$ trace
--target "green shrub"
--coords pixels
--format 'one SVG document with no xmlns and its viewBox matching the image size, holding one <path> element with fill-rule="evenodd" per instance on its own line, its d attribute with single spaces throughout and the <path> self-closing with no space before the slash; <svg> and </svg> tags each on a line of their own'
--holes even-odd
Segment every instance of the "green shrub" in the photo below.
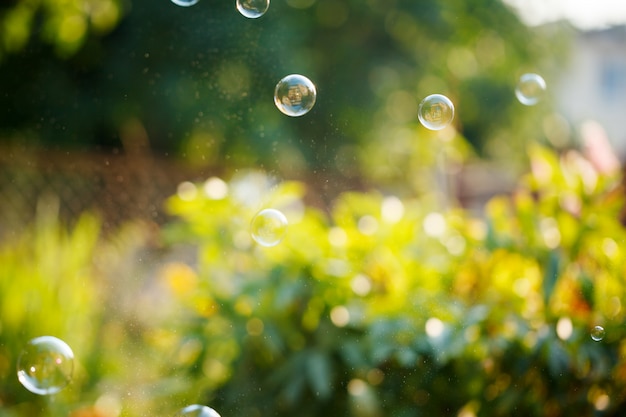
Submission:
<svg viewBox="0 0 626 417">
<path fill-rule="evenodd" d="M 132 275 L 138 249 L 144 246 L 146 234 L 143 225 L 130 224 L 104 237 L 98 217 L 88 213 L 82 214 L 70 228 L 58 219 L 58 200 L 50 196 L 39 201 L 36 221 L 25 229 L 8 236 L 0 244 L 0 416 L 7 417 L 44 415 L 51 416 L 64 416 L 82 409 L 89 409 L 98 398 L 119 398 L 121 390 L 131 391 L 126 385 L 136 383 L 139 378 L 147 379 L 142 369 L 150 369 L 154 361 L 148 355 L 146 359 L 131 354 L 138 349 L 128 328 L 140 321 L 132 319 L 134 312 L 124 307 L 124 293 L 134 292 L 139 280 Z M 16 364 L 20 353 L 30 339 L 45 335 L 52 335 L 65 341 L 72 349 L 75 357 L 72 382 L 58 394 L 50 396 L 39 396 L 28 391 L 18 382 Z M 129 361 L 138 368 L 125 366 Z"/>
<path fill-rule="evenodd" d="M 96 332 L 94 323 L 98 321 L 101 313 L 97 299 L 98 283 L 92 278 L 89 266 L 99 238 L 100 223 L 93 215 L 82 215 L 71 230 L 66 230 L 57 219 L 54 199 L 45 199 L 40 202 L 37 220 L 29 229 L 4 241 L 0 247 L 0 401 L 3 409 L 0 413 L 15 411 L 20 415 L 32 415 L 43 403 L 41 398 L 28 392 L 19 383 L 16 376 L 16 364 L 18 355 L 29 339 L 44 335 L 51 335 L 61 338 L 71 346 L 77 358 L 83 357 L 92 350 Z M 83 361 L 76 361 L 72 389 L 65 390 L 60 396 L 67 401 L 75 401 L 86 378 Z"/>
<path fill-rule="evenodd" d="M 626 406 L 626 349 L 624 321 L 626 233 L 618 218 L 624 202 L 618 178 L 601 176 L 575 151 L 560 157 L 537 146 L 530 151 L 532 169 L 511 196 L 493 198 L 488 204 L 483 218 L 475 218 L 460 208 L 445 210 L 417 198 L 402 200 L 376 192 L 342 194 L 327 212 L 304 205 L 305 185 L 293 182 L 273 183 L 260 173 L 243 174 L 229 182 L 227 196 L 215 192 L 216 179 L 190 187 L 170 199 L 167 207 L 181 220 L 164 230 L 168 241 L 197 245 L 197 260 L 188 264 L 172 263 L 163 268 L 164 281 L 179 305 L 163 335 L 177 351 L 167 372 L 172 381 L 182 381 L 168 392 L 170 411 L 191 401 L 209 404 L 225 415 L 431 416 L 536 416 L 615 415 Z M 265 248 L 252 242 L 248 228 L 254 213 L 267 206 L 282 210 L 290 222 L 287 236 L 277 247 Z M 597 325 L 605 327 L 606 337 L 598 343 L 590 338 L 590 329 Z"/>
</svg>

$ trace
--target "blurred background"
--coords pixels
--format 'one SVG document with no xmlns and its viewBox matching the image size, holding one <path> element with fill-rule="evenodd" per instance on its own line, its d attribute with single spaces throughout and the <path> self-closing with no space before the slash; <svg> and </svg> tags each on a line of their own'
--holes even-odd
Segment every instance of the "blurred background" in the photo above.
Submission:
<svg viewBox="0 0 626 417">
<path fill-rule="evenodd" d="M 0 8 L 0 415 L 169 415 L 190 402 L 215 403 L 231 414 L 302 414 L 494 416 L 516 414 L 557 416 L 584 409 L 584 415 L 616 415 L 625 406 L 624 283 L 621 164 L 626 157 L 626 5 L 618 0 L 577 1 L 457 0 L 436 3 L 418 0 L 273 0 L 264 16 L 252 20 L 238 13 L 234 0 L 202 0 L 188 8 L 166 0 L 8 0 Z M 45 333 L 61 337 L 82 354 L 74 383 L 55 399 L 30 395 L 15 378 L 15 359 L 27 340 Z M 255 211 L 270 204 L 280 207 L 298 227 L 274 253 L 260 250 L 243 232 Z M 316 106 L 304 117 L 285 117 L 272 102 L 277 81 L 295 72 L 313 80 L 318 92 Z M 434 92 L 448 96 L 457 108 L 452 125 L 438 132 L 425 129 L 416 119 L 420 100 Z M 535 106 L 522 106 L 513 93 L 523 73 L 539 73 L 547 82 L 547 95 Z M 614 330 L 603 345 L 589 345 L 588 328 L 598 323 Z M 486 288 L 490 279 L 505 294 L 497 297 Z M 375 337 L 389 340 L 389 346 L 376 346 Z M 448 398 L 458 383 L 468 387 Z M 420 329 L 414 341 L 408 329 Z"/>
</svg>

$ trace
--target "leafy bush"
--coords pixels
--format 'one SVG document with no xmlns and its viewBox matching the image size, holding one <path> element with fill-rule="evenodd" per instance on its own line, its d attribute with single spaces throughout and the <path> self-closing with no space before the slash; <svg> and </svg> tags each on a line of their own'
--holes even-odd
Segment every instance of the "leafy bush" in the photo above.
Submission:
<svg viewBox="0 0 626 417">
<path fill-rule="evenodd" d="M 532 416 L 615 415 L 626 406 L 626 348 L 624 322 L 626 232 L 618 220 L 624 201 L 618 178 L 601 175 L 575 151 L 559 156 L 536 146 L 529 151 L 532 169 L 511 196 L 493 198 L 488 204 L 483 218 L 475 218 L 460 208 L 444 210 L 421 199 L 400 199 L 377 192 L 345 193 L 335 201 L 329 213 L 304 204 L 305 186 L 294 182 L 274 183 L 260 172 L 237 176 L 227 184 L 216 178 L 197 185 L 186 184 L 167 204 L 171 212 L 182 220 L 164 230 L 168 241 L 197 245 L 197 259 L 187 264 L 175 262 L 163 267 L 162 278 L 180 306 L 163 331 L 176 353 L 167 372 L 172 381 L 184 381 L 168 392 L 171 409 L 191 401 L 208 403 L 225 415 L 297 415 L 412 416 L 420 415 L 489 416 L 527 415 Z M 249 236 L 249 220 L 264 206 L 282 210 L 291 224 L 282 244 L 269 249 L 255 244 Z M 590 330 L 597 325 L 605 327 L 606 337 L 598 343 L 590 338 Z"/>
<path fill-rule="evenodd" d="M 21 350 L 29 339 L 43 335 L 52 335 L 62 338 L 72 346 L 76 355 L 83 356 L 92 349 L 95 333 L 93 322 L 98 320 L 101 312 L 97 303 L 97 284 L 90 276 L 90 272 L 86 267 L 90 262 L 98 240 L 99 223 L 94 216 L 83 215 L 71 231 L 66 231 L 56 219 L 54 200 L 42 200 L 39 207 L 39 216 L 31 229 L 3 243 L 0 247 L 0 365 L 0 404 L 7 408 L 16 404 L 22 404 L 21 409 L 26 414 L 35 412 L 32 404 L 27 403 L 27 399 L 38 397 L 30 395 L 18 382 L 15 375 L 17 358 Z M 78 366 L 77 377 L 74 382 L 72 392 L 66 390 L 63 395 L 74 400 L 84 383 L 85 375 Z"/>
<path fill-rule="evenodd" d="M 602 175 L 575 151 L 559 156 L 536 146 L 530 150 L 531 171 L 511 195 L 491 199 L 480 219 L 459 208 L 443 209 L 427 197 L 400 198 L 375 191 L 343 193 L 327 212 L 307 204 L 306 187 L 298 182 L 276 183 L 258 171 L 240 174 L 227 183 L 213 177 L 203 184 L 183 184 L 167 206 L 180 219 L 164 228 L 163 236 L 171 245 L 166 252 L 145 249 L 146 228 L 134 224 L 103 237 L 97 218 L 86 214 L 71 229 L 59 224 L 54 211 L 43 210 L 32 228 L 0 245 L 0 416 L 36 415 L 109 416 L 170 415 L 189 403 L 206 403 L 225 415 L 331 415 L 374 416 L 390 415 L 511 416 L 617 415 L 626 404 L 625 319 L 625 231 L 618 218 L 625 202 L 618 177 Z M 36 396 L 22 388 L 15 377 L 15 361 L 26 340 L 48 333 L 66 340 L 76 353 L 75 381 L 53 399 Z M 273 248 L 258 246 L 250 237 L 249 222 L 265 206 L 281 210 L 291 222 L 285 239 Z M 600 325 L 607 333 L 598 343 L 590 338 L 591 328 Z"/>
<path fill-rule="evenodd" d="M 125 364 L 133 361 L 133 334 L 125 330 L 139 321 L 130 319 L 134 313 L 123 304 L 127 297 L 121 294 L 134 288 L 138 280 L 133 277 L 137 252 L 144 244 L 146 235 L 143 225 L 130 224 L 104 237 L 98 217 L 88 213 L 81 215 L 70 228 L 58 220 L 58 200 L 49 196 L 40 201 L 35 222 L 23 231 L 7 236 L 0 244 L 0 417 L 47 415 L 52 416 L 67 416 L 70 411 L 88 408 L 99 398 L 112 398 L 123 389 L 130 392 L 124 381 L 129 384 L 135 383 L 145 372 L 129 372 Z M 30 393 L 17 381 L 16 368 L 18 356 L 29 340 L 44 335 L 56 336 L 69 344 L 75 356 L 72 382 L 57 395 L 44 397 Z M 150 368 L 150 357 L 133 363 L 139 367 Z"/>
</svg>

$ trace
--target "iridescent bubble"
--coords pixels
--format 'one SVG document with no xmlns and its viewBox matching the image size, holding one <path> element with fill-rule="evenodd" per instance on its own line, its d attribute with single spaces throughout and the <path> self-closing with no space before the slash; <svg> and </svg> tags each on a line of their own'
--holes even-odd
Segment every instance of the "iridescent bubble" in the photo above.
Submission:
<svg viewBox="0 0 626 417">
<path fill-rule="evenodd" d="M 316 101 L 316 87 L 307 77 L 297 74 L 291 74 L 280 80 L 275 89 L 274 98 L 275 103 L 278 109 L 286 115 L 294 117 L 303 115 L 309 112 L 313 107 Z"/>
<path fill-rule="evenodd" d="M 284 214 L 276 209 L 265 209 L 256 214 L 251 223 L 251 234 L 253 238 L 260 246 L 271 247 L 275 246 L 282 241 L 286 233 L 288 223 Z"/>
<path fill-rule="evenodd" d="M 441 130 L 448 126 L 454 118 L 454 106 L 451 100 L 445 96 L 440 94 L 432 94 L 423 99 L 419 106 L 418 113 L 419 120 L 423 126 L 431 130 Z"/>
<path fill-rule="evenodd" d="M 42 336 L 30 340 L 22 351 L 18 358 L 17 365 L 17 375 L 19 380 L 24 387 L 35 394 L 44 395 L 56 394 L 69 384 L 71 380 L 74 366 L 73 362 L 74 356 L 72 350 L 64 341 L 52 336 Z"/>
<path fill-rule="evenodd" d="M 603 340 L 603 339 L 605 335 L 605 329 L 601 326 L 595 326 L 591 331 L 591 338 L 595 341 L 597 342 Z"/>
<path fill-rule="evenodd" d="M 171 0 L 173 4 L 183 7 L 189 7 L 194 5 L 198 3 L 199 0 Z"/>
<path fill-rule="evenodd" d="M 190 405 L 180 410 L 176 413 L 175 417 L 220 417 L 220 415 L 213 409 L 209 407 L 201 405 L 193 404 L 195 405 Z"/>
<path fill-rule="evenodd" d="M 237 0 L 236 5 L 238 11 L 244 16 L 248 18 L 258 18 L 265 14 L 268 9 L 270 4 L 270 0 Z"/>
<path fill-rule="evenodd" d="M 523 104 L 527 106 L 531 106 L 537 104 L 543 97 L 547 88 L 545 80 L 540 75 L 532 73 L 528 73 L 521 76 L 516 88 L 515 93 L 518 100 Z"/>
</svg>

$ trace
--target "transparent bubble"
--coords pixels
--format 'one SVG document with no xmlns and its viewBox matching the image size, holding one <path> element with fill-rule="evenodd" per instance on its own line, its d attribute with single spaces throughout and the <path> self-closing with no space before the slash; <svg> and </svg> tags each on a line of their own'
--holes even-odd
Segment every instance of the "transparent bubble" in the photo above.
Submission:
<svg viewBox="0 0 626 417">
<path fill-rule="evenodd" d="M 603 340 L 603 339 L 605 335 L 605 329 L 601 326 L 595 326 L 591 331 L 591 338 L 595 341 L 597 342 Z"/>
<path fill-rule="evenodd" d="M 540 75 L 532 73 L 528 73 L 521 76 L 516 88 L 515 93 L 518 100 L 523 104 L 527 106 L 531 106 L 537 104 L 544 96 L 546 89 L 546 82 Z"/>
<path fill-rule="evenodd" d="M 264 209 L 257 214 L 252 220 L 251 225 L 251 234 L 254 240 L 259 244 L 266 247 L 270 247 L 275 246 L 282 241 L 286 233 L 288 223 L 284 214 L 276 209 Z"/>
<path fill-rule="evenodd" d="M 179 6 L 184 7 L 189 7 L 194 5 L 198 3 L 199 0 L 171 0 L 172 2 L 173 3 Z"/>
<path fill-rule="evenodd" d="M 176 413 L 175 417 L 220 417 L 220 415 L 213 409 L 209 407 L 201 405 L 193 404 L 195 405 L 190 405 L 180 410 Z"/>
<path fill-rule="evenodd" d="M 236 5 L 238 11 L 244 16 L 248 18 L 258 18 L 265 14 L 268 9 L 270 4 L 270 0 L 237 0 Z"/>
<path fill-rule="evenodd" d="M 72 350 L 64 341 L 52 336 L 43 336 L 32 339 L 28 342 L 18 358 L 17 365 L 17 375 L 19 380 L 24 387 L 35 394 L 44 395 L 56 394 L 69 384 L 72 377 L 74 356 Z"/>
<path fill-rule="evenodd" d="M 431 130 L 441 130 L 448 126 L 452 121 L 454 117 L 454 106 L 451 100 L 445 96 L 440 94 L 433 94 L 423 99 L 419 106 L 418 115 L 419 120 L 423 126 Z"/>
<path fill-rule="evenodd" d="M 309 112 L 313 107 L 316 101 L 316 87 L 307 77 L 297 74 L 291 74 L 280 80 L 275 89 L 274 100 L 277 107 L 280 111 L 286 115 L 294 117 L 303 115 Z"/>
</svg>

